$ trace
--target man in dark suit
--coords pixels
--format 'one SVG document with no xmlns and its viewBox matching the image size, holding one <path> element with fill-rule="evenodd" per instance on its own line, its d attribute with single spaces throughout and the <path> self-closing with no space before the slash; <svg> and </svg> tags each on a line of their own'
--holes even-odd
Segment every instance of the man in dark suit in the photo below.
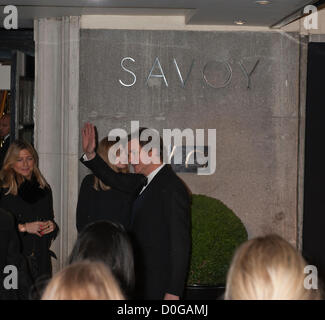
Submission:
<svg viewBox="0 0 325 320">
<path fill-rule="evenodd" d="M 190 199 L 189 194 L 184 184 L 178 177 L 169 165 L 163 164 L 160 149 L 154 147 L 146 155 L 152 158 L 150 163 L 138 155 L 143 151 L 145 143 L 137 139 L 130 140 L 128 144 L 129 152 L 129 159 L 134 168 L 135 174 L 119 174 L 110 169 L 104 161 L 95 154 L 94 129 L 91 124 L 86 124 L 83 133 L 83 148 L 86 156 L 80 160 L 89 168 L 106 184 L 114 188 L 122 189 L 126 192 L 134 192 L 134 199 L 131 216 L 131 232 L 134 243 L 137 290 L 138 298 L 176 300 L 182 296 L 186 280 L 189 263 L 191 238 L 190 229 Z M 127 188 L 128 181 L 136 187 Z"/>
<path fill-rule="evenodd" d="M 0 119 L 0 135 L 2 143 L 1 142 L 0 153 L 0 169 L 2 168 L 3 162 L 8 149 L 10 144 L 10 115 L 8 114 L 4 114 Z"/>
</svg>

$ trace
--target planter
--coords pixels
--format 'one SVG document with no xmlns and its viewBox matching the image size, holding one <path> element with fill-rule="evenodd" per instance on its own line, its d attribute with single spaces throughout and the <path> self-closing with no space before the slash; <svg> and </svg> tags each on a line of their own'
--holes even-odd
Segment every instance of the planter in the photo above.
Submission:
<svg viewBox="0 0 325 320">
<path fill-rule="evenodd" d="M 225 291 L 225 285 L 223 284 L 218 284 L 213 286 L 207 285 L 191 285 L 186 287 L 184 295 L 184 299 L 187 300 L 223 300 L 223 296 Z"/>
<path fill-rule="evenodd" d="M 231 209 L 219 200 L 203 195 L 192 195 L 191 217 L 192 227 L 192 246 L 190 267 L 187 284 L 192 287 L 192 284 L 200 284 L 199 287 L 195 285 L 195 290 L 199 290 L 203 292 L 217 290 L 217 296 L 221 289 L 224 285 L 231 261 L 233 255 L 238 246 L 247 240 L 247 232 L 244 225 Z M 215 299 L 214 293 L 207 293 L 207 297 L 214 297 L 205 299 Z M 216 284 L 211 287 L 207 286 L 202 286 L 201 284 Z"/>
</svg>

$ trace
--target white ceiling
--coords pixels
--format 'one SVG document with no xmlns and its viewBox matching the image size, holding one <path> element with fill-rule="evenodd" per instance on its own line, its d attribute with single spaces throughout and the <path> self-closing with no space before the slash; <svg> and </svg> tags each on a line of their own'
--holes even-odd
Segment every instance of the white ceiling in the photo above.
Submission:
<svg viewBox="0 0 325 320">
<path fill-rule="evenodd" d="M 0 17 L 3 12 L 3 6 L 8 4 L 16 5 L 18 9 L 19 23 L 19 28 L 32 27 L 32 21 L 34 18 L 63 16 L 72 15 L 115 14 L 128 14 L 135 15 L 139 14 L 162 15 L 185 15 L 187 24 L 194 25 L 233 25 L 235 20 L 243 20 L 247 26 L 272 26 L 295 13 L 301 15 L 301 10 L 304 6 L 317 2 L 310 0 L 270 0 L 270 4 L 264 5 L 257 4 L 255 0 L 54 0 L 29 0 L 7 1 L 0 0 Z"/>
</svg>

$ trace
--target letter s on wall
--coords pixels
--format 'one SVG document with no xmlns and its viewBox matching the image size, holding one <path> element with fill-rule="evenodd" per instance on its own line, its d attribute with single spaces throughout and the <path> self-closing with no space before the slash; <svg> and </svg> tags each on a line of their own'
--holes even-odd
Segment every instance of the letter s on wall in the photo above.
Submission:
<svg viewBox="0 0 325 320">
<path fill-rule="evenodd" d="M 130 87 L 134 85 L 136 82 L 136 75 L 130 70 L 126 68 L 125 68 L 123 64 L 125 60 L 132 60 L 130 61 L 135 62 L 135 60 L 131 57 L 126 57 L 121 60 L 121 65 L 122 69 L 126 71 L 127 72 L 128 72 L 133 75 L 134 79 L 132 83 L 130 84 L 126 84 L 121 80 L 119 79 L 120 84 L 121 84 L 126 87 Z"/>
</svg>

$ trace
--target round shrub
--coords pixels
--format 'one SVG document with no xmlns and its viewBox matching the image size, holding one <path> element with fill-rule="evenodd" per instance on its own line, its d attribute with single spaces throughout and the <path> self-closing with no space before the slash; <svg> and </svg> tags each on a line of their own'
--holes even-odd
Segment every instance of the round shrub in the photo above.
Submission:
<svg viewBox="0 0 325 320">
<path fill-rule="evenodd" d="M 192 249 L 190 269 L 188 281 L 188 285 L 192 285 L 196 284 L 203 285 L 210 285 L 225 284 L 227 272 L 233 255 L 236 248 L 242 243 L 247 240 L 247 231 L 240 219 L 234 214 L 235 213 L 219 200 L 203 195 L 192 195 Z"/>
</svg>

